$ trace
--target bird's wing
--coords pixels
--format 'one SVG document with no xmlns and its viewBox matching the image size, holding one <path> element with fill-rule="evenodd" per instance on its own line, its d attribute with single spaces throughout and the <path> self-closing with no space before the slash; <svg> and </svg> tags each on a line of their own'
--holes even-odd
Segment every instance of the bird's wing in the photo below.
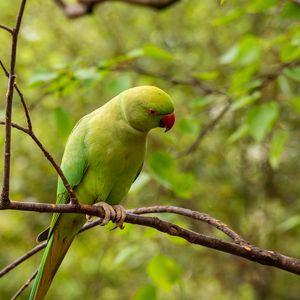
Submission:
<svg viewBox="0 0 300 300">
<path fill-rule="evenodd" d="M 136 178 L 137 179 L 141 172 L 143 167 L 144 162 L 143 162 L 140 167 L 132 183 L 135 182 Z"/>
<path fill-rule="evenodd" d="M 88 168 L 88 163 L 86 147 L 85 143 L 85 139 L 88 120 L 89 122 L 90 115 L 85 115 L 77 124 L 72 131 L 69 137 L 65 150 L 62 161 L 61 168 L 64 174 L 72 188 L 76 191 L 76 187 L 80 184 Z M 57 195 L 56 204 L 64 204 L 69 202 L 69 195 L 67 191 L 60 178 L 58 180 Z M 49 238 L 61 214 L 57 213 L 54 213 L 52 219 L 48 232 L 47 236 Z M 43 238 L 46 234 L 46 230 L 39 235 L 38 240 L 40 241 L 39 237 Z"/>
</svg>

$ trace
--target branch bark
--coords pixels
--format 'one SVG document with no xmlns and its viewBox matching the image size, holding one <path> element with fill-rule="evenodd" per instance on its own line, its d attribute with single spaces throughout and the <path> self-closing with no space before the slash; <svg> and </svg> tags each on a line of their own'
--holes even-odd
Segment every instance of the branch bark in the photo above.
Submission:
<svg viewBox="0 0 300 300">
<path fill-rule="evenodd" d="M 143 213 L 170 212 L 191 217 L 198 220 L 201 213 L 178 207 L 166 206 L 168 207 L 159 206 L 157 207 L 141 208 L 127 211 L 126 215 L 125 222 L 153 228 L 173 236 L 181 237 L 191 243 L 204 246 L 212 249 L 231 254 L 265 265 L 271 266 L 293 273 L 300 275 L 300 260 L 296 258 L 286 256 L 277 252 L 260 248 L 253 245 L 242 239 L 236 234 L 235 242 L 230 242 L 183 228 L 177 225 L 160 219 L 156 217 L 149 217 L 138 215 Z M 77 213 L 86 214 L 103 218 L 105 213 L 101 207 L 86 205 L 73 205 L 69 204 L 59 205 L 24 202 L 19 202 L 11 201 L 9 206 L 0 205 L 0 210 L 4 210 L 8 209 L 26 211 L 34 211 L 44 213 L 48 212 L 73 213 Z M 89 223 L 83 227 L 83 230 L 93 227 L 100 223 L 98 219 L 92 223 Z M 13 262 L 15 266 L 30 257 L 34 253 L 23 259 L 18 259 L 18 263 Z M 216 219 L 206 215 L 211 221 Z M 14 267 L 8 267 L 4 269 L 12 270 Z M 3 269 L 0 273 L 3 274 Z"/>
<path fill-rule="evenodd" d="M 19 32 L 26 3 L 26 0 L 22 0 L 17 17 L 15 26 L 12 30 L 11 35 L 12 33 L 11 53 L 10 62 L 10 66 L 8 85 L 6 97 L 5 130 L 5 136 L 4 159 L 4 166 L 3 183 L 1 195 L 1 204 L 5 205 L 9 204 L 9 195 L 10 173 L 10 169 L 11 147 L 11 130 L 12 108 L 12 104 L 14 91 L 14 87 L 16 75 L 15 70 L 18 39 Z M 1 28 L 8 30 L 8 27 L 2 25 Z"/>
<path fill-rule="evenodd" d="M 67 17 L 72 19 L 81 17 L 87 15 L 92 14 L 96 5 L 102 4 L 105 2 L 122 2 L 130 4 L 153 8 L 158 10 L 166 8 L 181 0 L 78 0 L 78 3 L 72 4 L 68 4 L 63 0 L 53 0 L 63 11 Z"/>
</svg>

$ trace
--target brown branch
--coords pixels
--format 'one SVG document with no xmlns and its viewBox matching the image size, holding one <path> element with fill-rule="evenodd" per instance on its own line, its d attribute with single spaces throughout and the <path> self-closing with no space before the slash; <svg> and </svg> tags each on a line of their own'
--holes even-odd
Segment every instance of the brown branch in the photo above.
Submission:
<svg viewBox="0 0 300 300">
<path fill-rule="evenodd" d="M 300 275 L 300 259 L 289 257 L 276 252 L 263 249 L 247 243 L 235 244 L 237 243 L 228 242 L 217 238 L 205 235 L 183 228 L 179 226 L 155 217 L 147 217 L 127 212 L 125 222 L 154 228 L 169 235 L 181 237 L 191 243 L 200 245 L 217 250 L 235 255 L 261 264 L 275 267 L 293 273 Z M 21 202 L 12 201 L 8 206 L 0 206 L 0 209 L 6 209 L 43 212 L 78 213 L 86 214 L 102 218 L 104 216 L 104 212 L 101 207 L 85 205 L 72 205 L 68 204 L 62 205 L 43 204 L 39 203 Z M 89 228 L 95 226 L 93 225 L 100 221 L 96 220 L 92 224 L 88 224 Z M 147 208 L 144 210 L 151 210 L 151 212 L 155 212 L 155 208 Z M 176 208 L 177 214 L 182 208 Z M 181 214 L 186 215 L 184 209 Z M 158 211 L 162 210 L 160 206 Z M 140 212 L 145 208 L 141 208 Z M 170 208 L 166 208 L 168 211 Z"/>
<path fill-rule="evenodd" d="M 0 24 L 0 28 L 8 32 L 13 35 L 13 30 L 7 26 L 2 24 Z"/>
<path fill-rule="evenodd" d="M 95 6 L 101 4 L 105 2 L 117 2 L 117 1 L 126 3 L 136 5 L 153 8 L 158 10 L 166 8 L 181 0 L 78 0 L 78 3 L 72 4 L 68 4 L 62 0 L 53 0 L 63 11 L 67 17 L 72 19 L 80 17 L 87 15 L 92 14 Z"/>
<path fill-rule="evenodd" d="M 261 75 L 256 78 L 262 80 L 262 82 L 260 86 L 260 88 L 262 88 L 266 86 L 276 80 L 282 73 L 285 69 L 296 67 L 300 65 L 300 60 L 297 60 L 293 61 L 281 64 L 274 72 Z"/>
<path fill-rule="evenodd" d="M 14 261 L 8 265 L 0 271 L 0 278 L 15 268 L 20 264 L 28 259 L 35 254 L 41 250 L 46 247 L 47 241 L 43 241 L 45 242 L 42 242 L 19 258 Z"/>
<path fill-rule="evenodd" d="M 185 150 L 179 153 L 178 156 L 178 157 L 182 157 L 190 154 L 196 150 L 199 146 L 201 142 L 208 132 L 212 131 L 216 126 L 222 119 L 229 110 L 231 106 L 231 101 L 229 101 L 223 108 L 216 117 L 209 122 L 199 133 L 197 137 L 193 143 Z"/>
<path fill-rule="evenodd" d="M 27 126 L 30 131 L 32 131 L 32 124 L 28 108 L 25 101 L 24 97 L 17 84 L 15 83 L 14 82 L 14 87 L 18 94 L 24 110 L 27 122 Z M 1 60 L 0 61 L 0 65 L 2 68 L 6 76 L 9 77 L 9 73 Z"/>
<path fill-rule="evenodd" d="M 26 0 L 22 0 L 17 17 L 15 26 L 12 30 L 12 41 L 11 48 L 10 67 L 8 85 L 6 97 L 5 130 L 5 136 L 4 159 L 4 166 L 3 183 L 1 195 L 1 202 L 3 205 L 9 203 L 9 199 L 10 169 L 11 147 L 11 129 L 12 109 L 12 105 L 14 89 L 14 85 L 16 76 L 15 72 L 16 60 L 18 37 L 22 19 L 26 3 Z"/>
<path fill-rule="evenodd" d="M 11 299 L 12 300 L 13 300 L 17 299 L 20 295 L 29 285 L 34 279 L 36 276 L 38 272 L 38 269 L 37 269 L 21 287 Z"/>
<path fill-rule="evenodd" d="M 28 128 L 25 128 L 15 123 L 10 122 L 10 126 L 22 131 L 30 136 L 41 150 L 45 156 L 50 162 L 60 177 L 64 185 L 70 196 L 70 202 L 73 204 L 78 204 L 78 202 L 75 194 L 71 186 L 59 166 L 37 137 L 33 131 L 32 124 L 28 108 L 25 101 L 24 97 L 21 91 L 16 83 L 14 83 L 14 87 L 18 94 L 24 110 L 26 118 Z M 9 77 L 9 73 L 1 60 L 0 61 L 0 65 L 2 68 L 6 76 Z M 6 125 L 6 122 L 0 121 L 1 126 L 2 125 Z"/>
<path fill-rule="evenodd" d="M 11 122 L 11 127 L 15 128 L 25 133 L 30 136 L 43 153 L 44 155 L 47 159 L 52 165 L 58 174 L 70 196 L 70 203 L 76 205 L 78 204 L 78 201 L 74 192 L 72 188 L 64 174 L 59 166 L 51 155 L 46 149 L 41 142 L 37 137 L 33 131 L 28 128 L 23 127 L 15 123 Z M 7 124 L 3 121 L 0 121 L 0 125 L 4 125 Z M 25 107 L 26 107 L 25 101 L 24 103 Z M 30 118 L 26 120 L 30 120 Z"/>
<path fill-rule="evenodd" d="M 159 213 L 172 213 L 177 214 L 191 218 L 197 220 L 204 222 L 216 228 L 224 233 L 232 239 L 235 243 L 240 244 L 249 244 L 245 240 L 232 230 L 225 224 L 218 220 L 212 217 L 207 214 L 180 207 L 170 206 L 153 206 L 149 207 L 145 207 L 129 210 L 126 212 L 141 215 L 139 214 Z"/>
<path fill-rule="evenodd" d="M 207 86 L 200 80 L 194 77 L 186 79 L 173 78 L 168 74 L 161 73 L 149 71 L 142 68 L 138 66 L 130 65 L 129 64 L 129 68 L 123 70 L 127 71 L 131 70 L 139 74 L 147 76 L 161 79 L 169 82 L 174 85 L 179 85 L 190 86 L 198 88 L 206 95 L 212 95 L 212 94 L 216 95 L 227 96 L 225 92 L 221 90 L 215 88 L 211 88 Z M 122 65 L 120 69 L 117 66 L 116 70 L 121 71 L 122 71 Z"/>
</svg>

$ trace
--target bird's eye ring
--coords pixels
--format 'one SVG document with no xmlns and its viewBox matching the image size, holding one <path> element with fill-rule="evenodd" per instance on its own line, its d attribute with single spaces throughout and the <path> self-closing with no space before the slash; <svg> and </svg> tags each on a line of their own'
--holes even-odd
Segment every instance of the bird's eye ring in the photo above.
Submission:
<svg viewBox="0 0 300 300">
<path fill-rule="evenodd" d="M 154 115 L 156 114 L 156 110 L 151 108 L 149 110 L 149 114 Z"/>
</svg>

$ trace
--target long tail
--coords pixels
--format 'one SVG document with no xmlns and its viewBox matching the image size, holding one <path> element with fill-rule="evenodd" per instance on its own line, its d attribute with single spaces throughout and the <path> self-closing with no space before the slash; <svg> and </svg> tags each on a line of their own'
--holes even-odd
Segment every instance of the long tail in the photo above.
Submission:
<svg viewBox="0 0 300 300">
<path fill-rule="evenodd" d="M 44 299 L 54 277 L 58 269 L 70 246 L 75 236 L 68 237 L 63 239 L 59 238 L 59 234 L 55 229 L 54 231 L 49 239 L 36 277 L 28 300 L 40 300 Z"/>
</svg>

